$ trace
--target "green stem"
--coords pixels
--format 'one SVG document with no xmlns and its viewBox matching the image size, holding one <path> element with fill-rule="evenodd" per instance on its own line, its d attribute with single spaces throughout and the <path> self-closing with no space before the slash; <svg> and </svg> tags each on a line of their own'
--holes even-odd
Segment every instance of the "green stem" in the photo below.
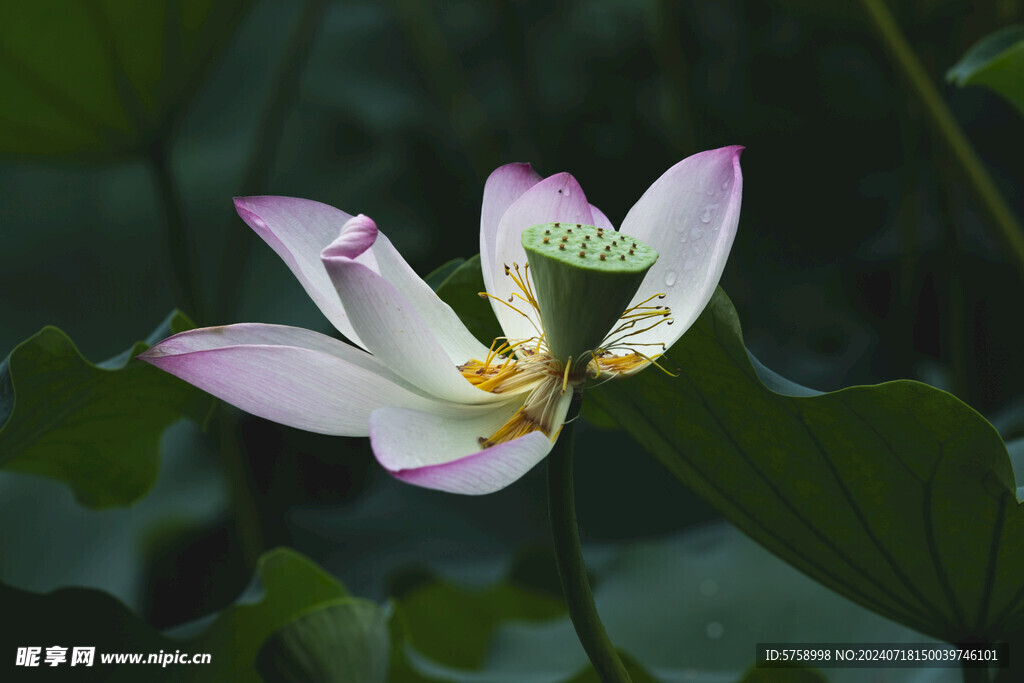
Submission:
<svg viewBox="0 0 1024 683">
<path fill-rule="evenodd" d="M 202 322 L 204 318 L 200 299 L 199 274 L 196 262 L 197 251 L 193 236 L 185 224 L 179 189 L 171 168 L 169 150 L 164 143 L 156 143 L 147 156 L 161 211 L 161 222 L 164 229 L 164 242 L 171 264 L 175 300 L 196 322 Z"/>
<path fill-rule="evenodd" d="M 564 596 L 579 639 L 603 683 L 630 683 L 631 679 L 608 637 L 596 609 L 582 553 L 574 502 L 573 469 L 574 422 L 565 424 L 548 458 L 548 492 L 550 516 L 558 571 Z M 582 394 L 575 393 L 569 413 L 570 417 L 578 414 Z"/>
<path fill-rule="evenodd" d="M 951 150 L 977 196 L 993 220 L 993 224 L 1020 272 L 1024 276 L 1024 231 L 951 112 L 895 21 L 884 0 L 861 0 L 865 10 L 879 32 L 886 47 L 890 50 L 914 93 L 921 102 L 932 123 Z"/>
<path fill-rule="evenodd" d="M 323 0 L 308 0 L 303 4 L 289 39 L 283 57 L 270 81 L 269 96 L 256 126 L 251 153 L 241 185 L 241 195 L 264 193 L 274 162 L 287 115 L 296 101 L 302 74 L 323 21 L 327 6 Z M 216 314 L 218 321 L 231 316 L 241 295 L 243 277 L 252 247 L 257 237 L 240 225 L 234 225 L 227 233 L 226 245 L 220 270 L 221 278 Z"/>
<path fill-rule="evenodd" d="M 255 495 L 250 466 L 239 444 L 239 431 L 238 410 L 220 402 L 215 416 L 218 451 L 222 460 L 228 485 L 235 532 L 246 568 L 250 570 L 255 567 L 260 557 L 266 549 L 261 521 Z"/>
</svg>

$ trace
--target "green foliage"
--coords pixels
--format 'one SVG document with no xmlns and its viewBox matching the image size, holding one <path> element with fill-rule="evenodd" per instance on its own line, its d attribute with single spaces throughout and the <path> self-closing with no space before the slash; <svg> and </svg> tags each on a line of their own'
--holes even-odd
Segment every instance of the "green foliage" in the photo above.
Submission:
<svg viewBox="0 0 1024 683">
<path fill-rule="evenodd" d="M 357 680 L 362 683 L 387 683 L 390 642 L 386 613 L 376 604 L 366 600 L 351 598 L 331 604 L 322 605 L 303 615 L 270 636 L 257 654 L 256 667 L 265 683 L 290 683 L 294 681 L 303 681 L 311 683 L 344 683 Z"/>
<path fill-rule="evenodd" d="M 3 124 L 0 128 L 0 152 L 25 155 L 70 154 L 109 157 L 135 153 L 154 143 L 182 106 L 248 6 L 248 0 L 160 0 L 138 3 L 102 0 L 71 4 L 54 0 L 45 0 L 26 4 L 4 3 L 0 9 L 0 88 L 5 94 Z"/>
<path fill-rule="evenodd" d="M 968 85 L 979 85 L 984 86 L 999 94 L 1015 106 L 1019 113 L 1024 114 L 1024 24 L 1016 24 L 997 31 L 981 40 L 969 49 L 958 63 L 947 72 L 947 80 L 962 87 Z"/>
<path fill-rule="evenodd" d="M 821 673 L 753 669 L 755 643 L 778 639 L 783 642 L 921 642 L 923 636 L 857 606 L 791 568 L 727 524 L 716 524 L 673 537 L 592 549 L 587 561 L 595 582 L 595 596 L 606 627 L 636 681 L 719 680 L 788 680 L 825 680 Z M 505 596 L 517 594 L 541 595 L 548 580 L 536 573 L 527 581 L 513 568 L 504 580 L 473 591 L 440 578 L 428 579 L 395 604 L 397 631 L 393 644 L 392 682 L 509 683 L 528 680 L 549 683 L 597 681 L 565 612 L 545 617 L 539 612 L 529 617 Z M 481 614 L 488 638 L 464 637 L 462 651 L 450 656 L 468 663 L 457 667 L 423 653 L 425 641 L 439 639 L 435 632 L 459 632 Z M 827 677 L 837 683 L 860 681 L 863 671 L 831 669 Z M 419 593 L 446 597 L 444 602 L 414 599 Z M 494 576 L 490 568 L 477 578 Z M 554 573 L 552 557 L 544 564 Z"/>
<path fill-rule="evenodd" d="M 153 342 L 194 326 L 189 319 L 175 311 L 152 334 L 148 342 L 137 342 L 128 351 L 97 365 L 84 359 L 68 336 L 57 328 L 49 326 L 16 347 L 0 365 L 0 467 L 56 478 L 71 486 L 80 504 L 96 508 L 131 504 L 151 488 L 159 468 L 159 441 L 166 427 L 184 416 L 201 422 L 209 414 L 213 399 L 185 383 L 134 358 Z"/>
<path fill-rule="evenodd" d="M 694 327 L 669 351 L 670 365 L 682 368 L 677 378 L 653 371 L 607 387 L 591 396 L 672 472 L 748 534 L 787 561 L 829 587 L 868 608 L 929 635 L 954 642 L 965 638 L 1001 639 L 1024 628 L 1019 577 L 1024 569 L 1024 553 L 1018 539 L 1024 527 L 1007 450 L 996 430 L 976 412 L 947 393 L 917 382 L 899 381 L 820 394 L 787 383 L 752 361 L 743 345 L 738 318 L 727 296 L 719 289 Z"/>
<path fill-rule="evenodd" d="M 82 645 L 96 647 L 96 665 L 76 671 L 76 680 L 139 681 L 139 670 L 132 666 L 100 665 L 100 653 L 211 653 L 211 663 L 145 667 L 147 680 L 208 682 L 233 681 L 259 681 L 254 665 L 259 647 L 273 634 L 319 606 L 344 604 L 351 599 L 342 584 L 302 556 L 285 548 L 268 552 L 260 560 L 256 570 L 258 600 L 247 594 L 223 611 L 199 633 L 189 637 L 173 638 L 153 630 L 117 600 L 100 591 L 77 588 L 63 589 L 44 595 L 30 593 L 0 584 L 0 598 L 9 614 L 19 614 L 17 642 L 7 642 L 9 652 L 16 646 Z M 288 640 L 286 635 L 276 636 L 276 643 Z"/>
<path fill-rule="evenodd" d="M 440 663 L 458 668 L 475 669 L 483 665 L 494 630 L 500 623 L 511 619 L 536 621 L 554 618 L 565 613 L 565 606 L 552 598 L 510 585 L 500 584 L 483 591 L 468 591 L 447 583 L 436 582 L 415 590 L 401 601 L 408 634 L 408 642 L 422 654 Z M 444 628 L 435 627 L 440 617 L 443 621 Z"/>
<path fill-rule="evenodd" d="M 720 289 L 695 324 L 668 353 L 667 367 L 682 368 L 675 378 L 653 370 L 587 393 L 585 402 L 596 403 L 602 416 L 617 415 L 620 425 L 669 470 L 755 540 L 829 588 L 882 615 L 937 638 L 954 642 L 968 638 L 1003 639 L 1024 628 L 1024 596 L 1017 579 L 1024 571 L 1024 549 L 1017 540 L 1024 531 L 1024 514 L 1018 505 L 1012 468 L 1002 438 L 983 417 L 948 393 L 917 382 L 899 381 L 822 393 L 801 387 L 769 371 L 747 353 L 735 309 Z M 455 274 L 469 287 L 476 264 L 470 260 Z"/>
</svg>

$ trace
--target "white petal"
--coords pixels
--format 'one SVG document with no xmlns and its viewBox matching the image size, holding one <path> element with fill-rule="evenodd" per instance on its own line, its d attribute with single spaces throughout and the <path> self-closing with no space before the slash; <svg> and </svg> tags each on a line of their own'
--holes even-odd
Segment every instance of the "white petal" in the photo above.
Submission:
<svg viewBox="0 0 1024 683">
<path fill-rule="evenodd" d="M 373 249 L 380 274 L 397 290 L 401 293 L 421 317 L 448 355 L 451 364 L 460 365 L 472 358 L 483 360 L 489 351 L 468 330 L 456 314 L 413 270 L 383 234 L 379 234 Z"/>
<path fill-rule="evenodd" d="M 461 374 L 433 330 L 404 294 L 382 276 L 359 263 L 342 257 L 326 257 L 323 262 L 335 286 L 352 324 L 368 350 L 380 361 L 397 374 L 429 395 L 459 403 L 476 404 L 489 403 L 508 399 L 475 388 Z"/>
<path fill-rule="evenodd" d="M 647 274 L 631 306 L 656 293 L 666 293 L 666 299 L 651 302 L 672 308 L 673 325 L 662 324 L 650 331 L 630 338 L 629 342 L 662 343 L 669 347 L 691 326 L 709 301 L 720 279 L 737 230 L 742 193 L 742 176 L 739 163 L 742 147 L 734 146 L 698 153 L 678 163 L 663 174 L 645 193 L 627 215 L 621 227 L 622 234 L 640 238 L 659 253 L 659 259 Z M 646 347 L 652 354 L 659 351 L 653 347 Z"/>
<path fill-rule="evenodd" d="M 304 329 L 275 325 L 242 324 L 192 330 L 175 335 L 155 345 L 138 357 L 249 413 L 304 430 L 333 435 L 363 436 L 368 434 L 368 418 L 374 410 L 387 406 L 401 406 L 451 415 L 457 414 L 466 407 L 442 403 L 423 396 L 394 375 L 369 354 L 332 338 Z"/>
</svg>

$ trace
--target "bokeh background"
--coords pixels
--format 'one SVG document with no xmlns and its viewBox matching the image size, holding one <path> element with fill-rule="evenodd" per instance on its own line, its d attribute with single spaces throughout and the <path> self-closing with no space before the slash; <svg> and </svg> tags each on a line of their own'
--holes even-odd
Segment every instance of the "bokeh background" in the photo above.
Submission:
<svg viewBox="0 0 1024 683">
<path fill-rule="evenodd" d="M 993 420 L 1006 439 L 1024 433 L 1020 303 L 1024 280 L 959 166 L 859 4 L 796 0 L 681 2 L 663 0 L 303 2 L 263 0 L 220 4 L 197 35 L 195 54 L 168 52 L 145 74 L 155 98 L 133 114 L 121 88 L 122 119 L 39 87 L 60 126 L 21 106 L 17 88 L 3 108 L 0 168 L 0 348 L 6 352 L 47 324 L 61 327 L 93 362 L 112 357 L 149 333 L 176 306 L 204 325 L 260 320 L 331 331 L 283 264 L 233 213 L 232 195 L 279 194 L 311 198 L 373 217 L 420 274 L 477 252 L 480 200 L 486 175 L 503 162 L 528 161 L 543 175 L 569 170 L 615 224 L 664 169 L 693 152 L 731 144 L 744 144 L 745 193 L 740 228 L 722 283 L 739 311 L 748 348 L 768 366 L 799 383 L 823 390 L 900 378 L 915 378 L 949 390 Z M 179 424 L 165 437 L 164 468 L 155 491 L 133 508 L 87 512 L 58 484 L 21 475 L 0 474 L 0 511 L 19 522 L 0 539 L 0 580 L 32 591 L 82 584 L 111 591 L 159 627 L 175 626 L 231 603 L 248 581 L 260 549 L 294 546 L 338 575 L 354 593 L 380 600 L 416 582 L 425 568 L 478 579 L 512 557 L 547 544 L 542 467 L 511 489 L 483 499 L 458 498 L 395 484 L 378 470 L 364 440 L 319 437 L 231 413 L 213 430 Z M 946 86 L 943 75 L 975 41 L 1023 16 L 1021 0 L 915 0 L 890 4 L 904 33 L 1016 215 L 1024 215 L 1022 120 L 1012 107 L 985 89 Z M 625 436 L 586 427 L 579 459 L 578 501 L 585 540 L 598 545 L 661 537 L 715 520 L 716 516 Z M 90 72 L 82 55 L 94 30 L 132 34 L 133 2 L 106 2 L 107 25 L 82 24 L 64 36 L 9 7 L 4 12 L 0 81 L 15 82 L 30 71 L 18 57 L 19 41 L 33 40 L 97 102 L 111 74 Z M 183 246 L 188 231 L 193 266 L 185 286 L 177 282 L 170 252 Z M 181 217 L 168 216 L 160 173 L 169 173 L 179 198 Z M 176 30 L 161 13 L 180 4 L 167 0 L 153 19 L 164 37 Z M 128 40 L 116 53 L 133 75 L 133 46 Z"/>
</svg>

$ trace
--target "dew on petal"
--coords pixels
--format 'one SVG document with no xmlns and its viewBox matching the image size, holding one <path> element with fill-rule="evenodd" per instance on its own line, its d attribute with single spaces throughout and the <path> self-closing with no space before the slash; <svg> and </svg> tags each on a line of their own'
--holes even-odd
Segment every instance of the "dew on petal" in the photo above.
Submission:
<svg viewBox="0 0 1024 683">
<path fill-rule="evenodd" d="M 711 222 L 712 219 L 717 211 L 718 204 L 710 204 L 705 206 L 700 216 L 701 222 L 706 224 Z"/>
<path fill-rule="evenodd" d="M 665 282 L 666 286 L 672 286 L 675 284 L 677 277 L 677 273 L 674 271 L 668 271 L 665 276 Z"/>
<path fill-rule="evenodd" d="M 728 180 L 722 182 L 721 186 L 722 190 L 727 190 L 730 184 Z"/>
</svg>

